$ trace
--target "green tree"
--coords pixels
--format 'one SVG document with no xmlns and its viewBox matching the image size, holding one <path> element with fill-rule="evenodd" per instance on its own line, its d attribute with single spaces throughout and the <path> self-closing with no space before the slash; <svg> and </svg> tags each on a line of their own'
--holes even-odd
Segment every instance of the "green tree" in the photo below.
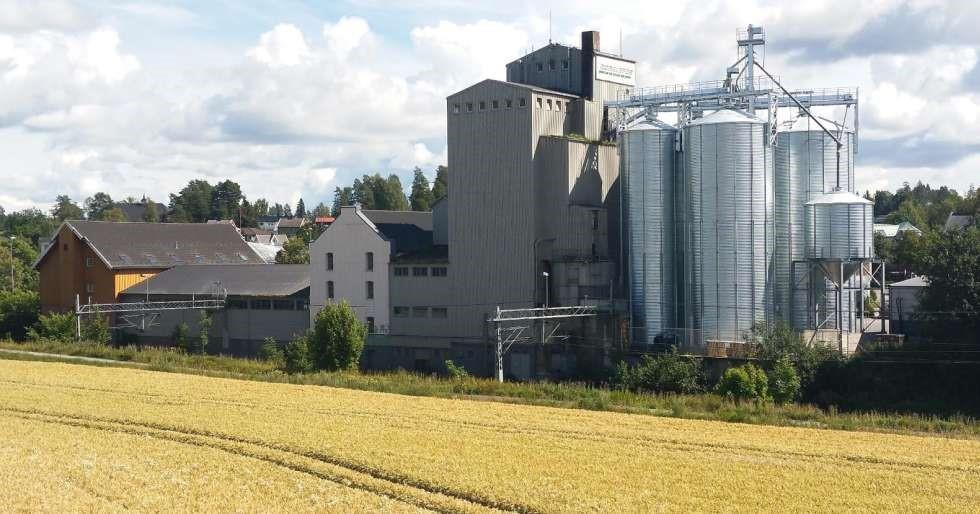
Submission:
<svg viewBox="0 0 980 514">
<path fill-rule="evenodd" d="M 13 290 L 37 291 L 38 287 L 38 272 L 31 266 L 38 256 L 38 251 L 29 238 L 15 235 L 12 242 L 8 236 L 0 237 L 0 291 L 7 291 L 11 290 L 10 272 L 12 267 L 14 279 Z"/>
<path fill-rule="evenodd" d="M 448 194 L 448 168 L 441 165 L 437 167 L 436 173 L 436 177 L 432 184 L 432 197 L 434 201 L 440 199 Z"/>
<path fill-rule="evenodd" d="M 40 309 L 39 297 L 37 292 L 20 290 L 18 291 L 0 291 L 0 338 L 8 338 L 20 341 L 27 337 L 29 329 L 37 323 Z"/>
<path fill-rule="evenodd" d="M 430 211 L 434 200 L 432 191 L 430 188 L 428 180 L 420 168 L 416 167 L 414 170 L 414 174 L 410 198 L 411 210 L 416 211 Z"/>
<path fill-rule="evenodd" d="M 269 205 L 268 201 L 264 198 L 259 198 L 254 202 L 253 207 L 253 212 L 256 217 L 261 216 L 265 216 L 269 214 Z"/>
<path fill-rule="evenodd" d="M 331 209 L 322 202 L 319 202 L 312 212 L 313 217 L 328 216 L 332 215 Z"/>
<path fill-rule="evenodd" d="M 920 300 L 920 311 L 935 313 L 934 318 L 952 320 L 957 323 L 950 328 L 973 335 L 974 339 L 980 331 L 980 227 L 972 227 L 965 229 L 946 232 L 931 232 L 924 235 L 923 250 L 917 256 L 919 268 L 928 279 L 928 285 L 922 292 Z"/>
<path fill-rule="evenodd" d="M 371 210 L 376 209 L 375 198 L 375 189 L 372 185 L 374 179 L 364 174 L 363 180 L 355 179 L 352 186 L 352 197 L 353 203 L 359 204 L 362 209 Z"/>
<path fill-rule="evenodd" d="M 142 217 L 142 221 L 154 223 L 160 221 L 160 217 L 157 208 L 156 202 L 149 198 L 144 198 L 142 202 L 144 206 L 144 211 Z"/>
<path fill-rule="evenodd" d="M 765 401 L 769 399 L 768 378 L 763 370 L 750 363 L 739 367 L 733 367 L 726 370 L 716 387 L 716 392 L 725 397 L 737 401 L 752 400 Z"/>
<path fill-rule="evenodd" d="M 284 371 L 291 374 L 307 372 L 312 370 L 312 365 L 310 360 L 309 335 L 299 335 L 289 342 L 283 350 L 283 365 Z"/>
<path fill-rule="evenodd" d="M 792 363 L 796 369 L 804 387 L 808 386 L 813 383 L 819 369 L 825 362 L 839 359 L 839 354 L 834 350 L 826 346 L 808 344 L 803 338 L 801 334 L 795 331 L 786 323 L 781 321 L 772 323 L 760 322 L 755 324 L 745 336 L 746 341 L 755 348 L 755 356 L 764 362 L 773 363 L 785 359 Z"/>
<path fill-rule="evenodd" d="M 283 246 L 281 250 L 276 254 L 275 260 L 277 264 L 309 264 L 309 249 L 307 244 L 302 237 L 293 236 L 289 238 Z"/>
<path fill-rule="evenodd" d="M 795 401 L 799 396 L 801 388 L 801 382 L 794 365 L 788 358 L 784 357 L 776 361 L 771 371 L 768 376 L 769 380 L 769 387 L 773 400 L 780 404 L 784 404 L 790 402 Z"/>
<path fill-rule="evenodd" d="M 118 222 L 123 222 L 128 221 L 123 211 L 118 207 L 113 207 L 104 211 L 103 211 L 98 219 L 101 221 Z"/>
<path fill-rule="evenodd" d="M 56 198 L 56 202 L 51 211 L 51 215 L 60 222 L 60 221 L 71 220 L 78 220 L 83 219 L 84 214 L 81 208 L 67 195 L 58 195 Z"/>
<path fill-rule="evenodd" d="M 87 214 L 87 218 L 90 220 L 103 220 L 103 216 L 104 212 L 112 209 L 115 205 L 112 199 L 107 193 L 101 192 L 97 192 L 93 196 L 86 199 L 84 203 Z"/>
<path fill-rule="evenodd" d="M 346 187 L 342 188 L 338 187 L 335 189 L 331 215 L 335 217 L 340 215 L 341 207 L 353 205 L 355 201 L 354 194 L 354 189 L 351 187 Z"/>
<path fill-rule="evenodd" d="M 188 351 L 189 349 L 188 345 L 189 341 L 189 328 L 186 322 L 181 322 L 174 326 L 171 336 L 172 342 L 176 348 Z"/>
<path fill-rule="evenodd" d="M 300 198 L 297 203 L 295 210 L 295 216 L 302 218 L 306 217 L 307 213 L 306 211 L 305 204 L 302 198 Z"/>
<path fill-rule="evenodd" d="M 238 219 L 238 212 L 243 196 L 239 184 L 230 180 L 226 180 L 216 184 L 212 190 L 210 218 L 219 220 L 228 219 Z"/>
<path fill-rule="evenodd" d="M 171 221 L 201 223 L 207 221 L 211 216 L 214 197 L 214 187 L 204 180 L 192 180 L 176 194 L 170 194 L 170 210 L 173 214 Z"/>
<path fill-rule="evenodd" d="M 198 335 L 196 343 L 192 349 L 191 353 L 202 354 L 206 352 L 207 350 L 210 338 L 210 331 L 213 325 L 213 319 L 207 311 L 201 310 L 198 321 Z"/>
<path fill-rule="evenodd" d="M 357 368 L 366 335 L 366 327 L 357 317 L 345 300 L 339 303 L 328 304 L 317 313 L 308 341 L 310 358 L 313 368 L 319 370 L 349 370 Z"/>
<path fill-rule="evenodd" d="M 380 208 L 387 210 L 400 211 L 407 211 L 410 207 L 399 177 L 392 173 L 384 182 L 383 186 L 384 196 L 383 204 Z"/>
</svg>

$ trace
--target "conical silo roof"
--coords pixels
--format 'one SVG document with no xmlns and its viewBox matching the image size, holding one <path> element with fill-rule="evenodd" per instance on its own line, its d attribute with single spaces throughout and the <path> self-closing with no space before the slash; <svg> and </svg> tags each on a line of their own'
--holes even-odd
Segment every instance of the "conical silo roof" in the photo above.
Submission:
<svg viewBox="0 0 980 514">
<path fill-rule="evenodd" d="M 753 123 L 764 124 L 765 121 L 757 117 L 749 115 L 741 111 L 730 109 L 723 109 L 693 120 L 689 124 L 688 126 L 730 123 Z"/>
</svg>

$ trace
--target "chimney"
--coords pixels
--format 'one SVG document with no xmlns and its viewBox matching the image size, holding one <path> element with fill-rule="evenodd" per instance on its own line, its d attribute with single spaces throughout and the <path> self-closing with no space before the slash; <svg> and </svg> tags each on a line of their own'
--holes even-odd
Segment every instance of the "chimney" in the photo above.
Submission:
<svg viewBox="0 0 980 514">
<path fill-rule="evenodd" d="M 591 100 L 593 99 L 595 52 L 600 51 L 600 33 L 597 31 L 585 31 L 581 33 L 582 67 L 581 65 L 582 75 L 581 79 L 583 96 Z"/>
</svg>

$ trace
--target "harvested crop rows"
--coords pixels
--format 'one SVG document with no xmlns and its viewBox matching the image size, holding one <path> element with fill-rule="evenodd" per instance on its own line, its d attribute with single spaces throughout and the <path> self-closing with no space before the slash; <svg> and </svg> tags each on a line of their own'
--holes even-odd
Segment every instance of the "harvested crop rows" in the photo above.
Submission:
<svg viewBox="0 0 980 514">
<path fill-rule="evenodd" d="M 685 511 L 778 510 L 977 511 L 980 507 L 980 441 L 732 424 L 471 401 L 413 397 L 320 387 L 271 384 L 137 370 L 0 360 L 0 480 L 11 485 L 0 489 L 0 504 L 19 510 L 100 510 L 397 511 L 476 512 Z"/>
</svg>

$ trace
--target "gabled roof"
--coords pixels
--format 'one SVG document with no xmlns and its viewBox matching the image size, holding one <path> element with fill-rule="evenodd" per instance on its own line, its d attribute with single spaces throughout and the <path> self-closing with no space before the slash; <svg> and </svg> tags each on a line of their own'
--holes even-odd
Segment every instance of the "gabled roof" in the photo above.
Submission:
<svg viewBox="0 0 980 514">
<path fill-rule="evenodd" d="M 361 210 L 361 212 L 376 225 L 381 224 L 405 224 L 414 225 L 423 230 L 432 231 L 432 213 L 428 211 L 399 211 L 377 210 Z"/>
<path fill-rule="evenodd" d="M 216 281 L 229 295 L 246 296 L 290 296 L 310 287 L 310 272 L 309 265 L 282 265 L 264 264 L 262 265 L 219 265 L 197 266 L 176 266 L 153 276 L 146 281 L 132 286 L 122 292 L 124 294 L 147 294 L 147 289 L 150 295 L 201 295 L 213 292 Z"/>
<path fill-rule="evenodd" d="M 489 83 L 504 85 L 520 89 L 528 90 L 540 93 L 555 95 L 570 98 L 580 98 L 573 94 L 552 90 L 532 85 L 498 80 L 494 79 L 485 79 L 450 95 L 446 98 L 451 98 L 467 91 L 471 89 L 476 88 Z"/>
<path fill-rule="evenodd" d="M 924 287 L 928 286 L 929 282 L 927 277 L 923 276 L 917 276 L 902 281 L 893 283 L 888 286 L 891 287 Z"/>
<path fill-rule="evenodd" d="M 146 268 L 168 268 L 181 264 L 262 264 L 262 260 L 246 243 L 232 224 L 113 222 L 81 221 L 65 221 L 59 229 L 66 227 L 91 248 L 109 269 Z M 34 264 L 35 269 L 57 245 L 50 245 Z"/>
<path fill-rule="evenodd" d="M 306 219 L 302 217 L 295 217 L 293 218 L 284 218 L 280 219 L 279 224 L 280 229 L 283 228 L 298 228 L 304 226 L 306 222 Z"/>
<path fill-rule="evenodd" d="M 953 213 L 950 213 L 944 225 L 944 230 L 959 229 L 969 227 L 975 223 L 973 216 L 967 215 L 957 215 Z"/>
<path fill-rule="evenodd" d="M 114 206 L 120 209 L 126 218 L 127 221 L 134 222 L 139 222 L 144 221 L 143 217 L 146 210 L 146 205 L 142 202 L 136 202 L 132 203 L 128 202 L 117 202 Z M 163 217 L 167 212 L 167 208 L 163 203 L 153 202 L 156 208 L 156 214 L 158 219 Z"/>
</svg>

